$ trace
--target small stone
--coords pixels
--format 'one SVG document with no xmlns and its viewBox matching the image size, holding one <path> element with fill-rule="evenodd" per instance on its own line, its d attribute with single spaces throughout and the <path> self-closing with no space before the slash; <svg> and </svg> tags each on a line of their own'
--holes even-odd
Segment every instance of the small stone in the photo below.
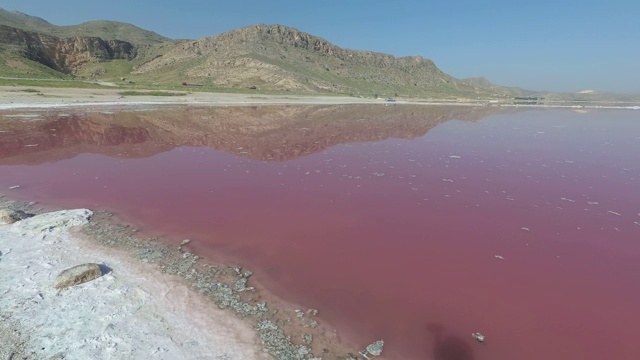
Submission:
<svg viewBox="0 0 640 360">
<path fill-rule="evenodd" d="M 96 279 L 102 275 L 99 265 L 94 263 L 87 263 L 72 267 L 61 272 L 56 279 L 54 283 L 54 288 L 61 289 L 77 285 Z"/>
<path fill-rule="evenodd" d="M 302 334 L 303 341 L 306 345 L 310 345 L 313 341 L 313 335 L 309 334 Z"/>
<path fill-rule="evenodd" d="M 246 289 L 247 278 L 242 278 L 238 280 L 234 283 L 234 284 L 236 291 L 245 291 Z"/>
<path fill-rule="evenodd" d="M 485 341 L 485 337 L 482 334 L 478 332 L 479 333 L 472 333 L 472 337 L 475 338 L 478 342 L 482 342 L 481 343 Z"/>
<path fill-rule="evenodd" d="M 315 328 L 319 325 L 317 321 L 316 320 L 313 320 L 309 321 L 308 327 L 306 324 L 305 327 L 307 327 Z"/>
<path fill-rule="evenodd" d="M 383 350 L 384 342 L 383 340 L 379 340 L 367 346 L 366 349 L 370 354 L 374 356 L 380 356 Z"/>
<path fill-rule="evenodd" d="M 180 247 L 187 245 L 190 241 L 189 239 L 185 239 L 180 243 Z"/>
<path fill-rule="evenodd" d="M 298 349 L 298 354 L 302 357 L 310 353 L 310 349 L 303 345 L 301 345 Z"/>
</svg>

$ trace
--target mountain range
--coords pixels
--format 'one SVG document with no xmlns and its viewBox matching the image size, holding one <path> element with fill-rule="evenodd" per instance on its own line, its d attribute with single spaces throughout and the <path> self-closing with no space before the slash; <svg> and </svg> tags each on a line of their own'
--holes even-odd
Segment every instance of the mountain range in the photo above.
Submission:
<svg viewBox="0 0 640 360">
<path fill-rule="evenodd" d="M 350 96 L 454 99 L 522 99 L 526 101 L 555 98 L 576 101 L 591 101 L 609 98 L 597 93 L 552 94 L 496 85 L 483 78 L 457 79 L 441 71 L 432 60 L 419 56 L 399 57 L 375 52 L 344 49 L 321 38 L 287 26 L 259 24 L 196 40 L 172 40 L 153 32 L 125 23 L 110 21 L 93 21 L 71 26 L 56 26 L 43 19 L 19 12 L 0 9 L 0 77 L 80 79 L 159 86 L 193 85 L 217 90 L 254 89 L 302 94 L 309 93 L 345 94 Z"/>
</svg>

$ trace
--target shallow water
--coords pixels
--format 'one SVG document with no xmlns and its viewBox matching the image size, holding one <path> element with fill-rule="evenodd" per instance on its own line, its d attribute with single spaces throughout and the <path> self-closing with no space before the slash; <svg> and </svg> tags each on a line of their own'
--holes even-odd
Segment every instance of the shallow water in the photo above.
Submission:
<svg viewBox="0 0 640 360">
<path fill-rule="evenodd" d="M 294 302 L 321 310 L 322 319 L 363 345 L 382 337 L 386 342 L 385 353 L 389 359 L 483 360 L 494 359 L 638 359 L 640 350 L 637 344 L 640 267 L 640 124 L 636 111 L 614 110 L 580 113 L 568 110 L 501 111 L 492 108 L 341 106 L 337 107 L 279 107 L 172 110 L 155 112 L 54 114 L 41 111 L 37 117 L 4 117 L 0 124 L 0 190 L 17 184 L 21 187 L 3 193 L 60 206 L 81 206 L 114 210 L 143 228 L 179 239 L 190 238 L 197 252 L 206 256 L 230 258 L 248 265 L 271 290 Z M 480 345 L 470 335 L 480 331 L 488 340 Z"/>
</svg>

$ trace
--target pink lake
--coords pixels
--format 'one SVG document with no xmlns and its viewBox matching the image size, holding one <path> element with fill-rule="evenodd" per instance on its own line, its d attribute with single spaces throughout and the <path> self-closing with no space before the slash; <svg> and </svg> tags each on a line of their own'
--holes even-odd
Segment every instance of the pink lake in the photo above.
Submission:
<svg viewBox="0 0 640 360">
<path fill-rule="evenodd" d="M 57 206 L 108 209 L 146 231 L 180 240 L 189 237 L 197 253 L 213 259 L 233 259 L 251 268 L 271 291 L 294 303 L 321 310 L 321 320 L 361 345 L 384 338 L 386 359 L 491 360 L 640 359 L 640 137 L 640 113 L 632 110 L 538 110 L 520 111 L 465 107 L 392 106 L 278 107 L 174 109 L 151 111 L 96 112 L 4 111 L 0 123 L 0 189 L 6 195 Z M 473 331 L 486 335 L 485 345 L 472 338 Z"/>
</svg>

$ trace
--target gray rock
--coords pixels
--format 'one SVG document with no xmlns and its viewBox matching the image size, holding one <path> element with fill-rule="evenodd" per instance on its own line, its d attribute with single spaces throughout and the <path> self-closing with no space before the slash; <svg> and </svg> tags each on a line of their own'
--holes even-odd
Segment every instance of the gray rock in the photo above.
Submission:
<svg viewBox="0 0 640 360">
<path fill-rule="evenodd" d="M 309 334 L 302 334 L 303 341 L 306 345 L 310 345 L 313 341 L 313 335 Z"/>
<path fill-rule="evenodd" d="M 61 272 L 56 279 L 54 283 L 54 288 L 61 289 L 84 283 L 95 279 L 101 276 L 102 272 L 99 265 L 94 263 L 87 263 L 72 267 Z"/>
<path fill-rule="evenodd" d="M 308 309 L 307 312 L 307 314 L 313 316 L 317 316 L 319 312 L 317 309 Z"/>
<path fill-rule="evenodd" d="M 472 333 L 472 337 L 478 341 L 479 342 L 483 343 L 485 340 L 485 336 L 478 332 L 474 333 Z"/>
<path fill-rule="evenodd" d="M 384 342 L 383 340 L 379 340 L 367 346 L 366 349 L 370 354 L 374 356 L 380 356 L 383 350 Z"/>
<path fill-rule="evenodd" d="M 234 285 L 235 285 L 235 290 L 238 291 L 245 291 L 247 282 L 247 280 L 246 278 L 242 278 L 238 280 L 237 280 Z"/>
<path fill-rule="evenodd" d="M 87 209 L 76 209 L 74 210 L 64 210 L 46 213 L 27 218 L 13 225 L 17 231 L 37 233 L 48 233 L 70 228 L 74 226 L 86 225 L 93 214 L 93 212 Z"/>
<path fill-rule="evenodd" d="M 308 327 L 315 328 L 320 325 L 318 323 L 316 320 L 315 320 L 311 320 L 303 326 Z"/>
<path fill-rule="evenodd" d="M 11 224 L 29 217 L 29 215 L 24 212 L 20 210 L 4 209 L 0 209 L 0 224 Z"/>
</svg>

